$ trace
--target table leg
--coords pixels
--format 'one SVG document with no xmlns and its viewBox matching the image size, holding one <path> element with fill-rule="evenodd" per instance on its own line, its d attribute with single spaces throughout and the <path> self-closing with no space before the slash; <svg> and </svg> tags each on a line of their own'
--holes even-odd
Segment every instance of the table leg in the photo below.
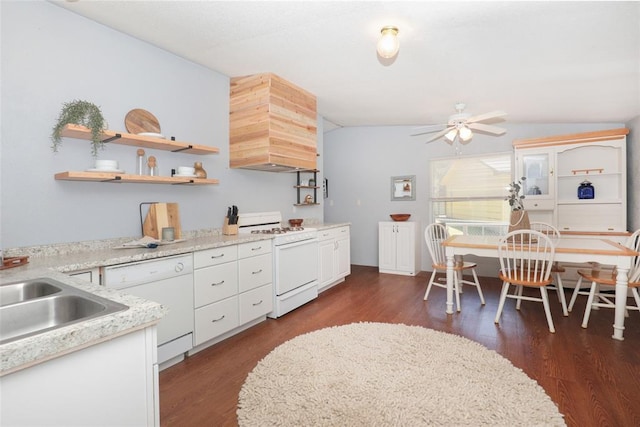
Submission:
<svg viewBox="0 0 640 427">
<path fill-rule="evenodd" d="M 446 250 L 446 257 L 447 261 L 446 280 L 447 287 L 446 314 L 453 314 L 453 303 L 454 281 L 454 254 Z"/>
<path fill-rule="evenodd" d="M 623 340 L 624 322 L 627 298 L 628 284 L 628 274 L 629 268 L 628 266 L 622 267 L 618 264 L 617 271 L 615 293 L 615 318 L 613 328 L 614 329 L 612 338 L 619 340 Z"/>
</svg>

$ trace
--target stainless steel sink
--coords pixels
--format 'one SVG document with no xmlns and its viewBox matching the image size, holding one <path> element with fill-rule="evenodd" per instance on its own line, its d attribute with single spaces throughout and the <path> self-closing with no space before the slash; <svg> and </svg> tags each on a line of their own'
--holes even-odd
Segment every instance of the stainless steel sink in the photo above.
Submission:
<svg viewBox="0 0 640 427">
<path fill-rule="evenodd" d="M 53 294 L 61 291 L 61 288 L 53 285 L 41 279 L 24 282 L 14 283 L 0 286 L 0 306 L 8 305 Z"/>
<path fill-rule="evenodd" d="M 0 285 L 0 297 L 2 301 L 0 308 L 0 344 L 6 343 L 31 336 L 76 323 L 126 310 L 127 306 L 98 296 L 49 278 L 42 278 L 28 281 Z M 13 298 L 14 303 L 3 300 L 6 294 L 9 301 Z"/>
</svg>

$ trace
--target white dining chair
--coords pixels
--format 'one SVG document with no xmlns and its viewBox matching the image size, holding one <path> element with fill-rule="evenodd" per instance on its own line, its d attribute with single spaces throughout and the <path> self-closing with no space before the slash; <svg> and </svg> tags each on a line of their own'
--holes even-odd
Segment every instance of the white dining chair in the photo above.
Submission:
<svg viewBox="0 0 640 427">
<path fill-rule="evenodd" d="M 599 286 L 604 285 L 615 288 L 617 272 L 615 268 L 611 270 L 590 269 L 592 270 L 578 270 L 579 278 L 571 302 L 571 308 L 575 301 L 575 297 L 579 294 L 583 279 L 591 283 L 582 324 L 582 328 L 587 328 L 592 308 L 615 308 L 615 294 L 602 292 Z M 640 311 L 640 296 L 638 289 L 640 286 L 640 255 L 633 258 L 631 267 L 628 273 L 628 286 L 635 301 L 635 306 L 631 305 L 625 305 L 626 310 L 633 310 Z M 638 253 L 640 250 L 640 230 L 637 230 L 630 236 L 625 245 Z"/>
<path fill-rule="evenodd" d="M 558 262 L 553 262 L 551 269 L 551 275 L 555 279 L 553 283 L 547 286 L 547 290 L 552 290 L 556 291 L 564 316 L 568 316 L 568 311 L 564 289 L 561 274 L 566 272 L 565 268 L 558 264 Z M 548 236 L 551 240 L 555 248 L 561 237 L 559 230 L 552 225 L 544 222 L 531 222 L 530 226 L 532 230 L 538 231 Z M 522 288 L 518 289 L 521 293 Z"/>
<path fill-rule="evenodd" d="M 494 322 L 498 324 L 507 298 L 516 299 L 516 309 L 520 310 L 521 300 L 542 302 L 550 331 L 554 334 L 555 330 L 550 310 L 547 290 L 547 286 L 552 283 L 551 270 L 555 254 L 555 247 L 552 241 L 546 234 L 533 230 L 525 229 L 511 232 L 501 238 L 498 247 L 498 255 L 500 262 L 500 268 L 499 277 L 503 282 L 497 313 Z M 509 294 L 510 285 L 539 288 L 541 296 L 540 298 L 524 295 L 520 292 Z"/>
<path fill-rule="evenodd" d="M 425 241 L 431 257 L 433 270 L 423 299 L 426 301 L 433 286 L 437 286 L 442 288 L 446 288 L 446 283 L 441 283 L 436 280 L 436 276 L 438 272 L 446 272 L 447 267 L 445 249 L 441 243 L 449 237 L 446 227 L 438 223 L 433 223 L 426 227 L 425 232 Z M 458 258 L 454 265 L 454 290 L 456 301 L 457 311 L 461 311 L 460 296 L 461 290 L 463 284 L 471 285 L 476 287 L 482 305 L 484 305 L 485 301 L 476 271 L 477 263 L 468 262 Z M 473 277 L 472 281 L 463 279 L 463 271 L 470 271 Z"/>
</svg>

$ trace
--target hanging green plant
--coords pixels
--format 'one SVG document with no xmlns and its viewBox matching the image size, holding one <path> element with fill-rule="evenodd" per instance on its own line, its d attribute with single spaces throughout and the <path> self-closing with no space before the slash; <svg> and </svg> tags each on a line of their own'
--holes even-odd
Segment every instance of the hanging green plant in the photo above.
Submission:
<svg viewBox="0 0 640 427">
<path fill-rule="evenodd" d="M 51 137 L 53 151 L 57 152 L 62 141 L 62 137 L 61 133 L 65 125 L 70 124 L 82 125 L 90 129 L 92 137 L 91 142 L 92 149 L 91 150 L 93 157 L 97 157 L 99 149 L 104 149 L 104 144 L 102 141 L 102 133 L 107 127 L 100 108 L 94 104 L 83 100 L 75 100 L 71 102 L 64 103 L 56 124 L 53 129 Z"/>
</svg>

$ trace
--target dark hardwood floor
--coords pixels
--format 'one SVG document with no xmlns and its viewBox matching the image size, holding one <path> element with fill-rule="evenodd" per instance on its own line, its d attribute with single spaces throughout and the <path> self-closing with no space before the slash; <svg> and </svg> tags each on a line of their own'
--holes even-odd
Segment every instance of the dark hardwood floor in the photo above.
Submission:
<svg viewBox="0 0 640 427">
<path fill-rule="evenodd" d="M 588 329 L 581 329 L 581 323 L 586 297 L 579 297 L 573 312 L 564 318 L 554 292 L 550 293 L 556 333 L 550 334 L 541 303 L 523 301 L 520 312 L 515 310 L 515 301 L 507 300 L 499 327 L 493 321 L 497 307 L 500 285 L 497 279 L 481 278 L 487 305 L 481 307 L 475 288 L 466 287 L 462 299 L 462 313 L 445 315 L 445 289 L 432 289 L 429 301 L 423 301 L 427 278 L 426 272 L 414 277 L 380 274 L 375 267 L 352 266 L 352 273 L 345 282 L 322 293 L 319 298 L 276 320 L 270 319 L 207 349 L 160 373 L 160 414 L 162 426 L 235 426 L 238 394 L 246 376 L 263 357 L 280 344 L 300 334 L 329 326 L 365 321 L 418 325 L 467 337 L 501 354 L 539 383 L 556 403 L 568 426 L 640 426 L 640 313 L 632 311 L 626 321 L 625 341 L 612 340 L 613 309 L 601 309 L 592 313 Z"/>
</svg>

